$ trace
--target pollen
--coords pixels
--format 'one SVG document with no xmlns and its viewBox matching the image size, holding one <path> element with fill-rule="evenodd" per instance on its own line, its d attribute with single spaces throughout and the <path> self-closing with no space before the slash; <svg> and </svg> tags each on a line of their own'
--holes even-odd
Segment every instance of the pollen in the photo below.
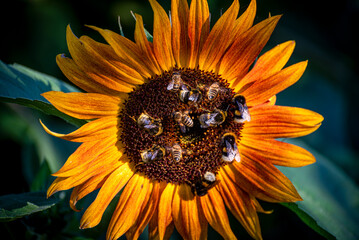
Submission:
<svg viewBox="0 0 359 240">
<path fill-rule="evenodd" d="M 119 116 L 122 131 L 120 137 L 125 149 L 125 153 L 136 166 L 136 171 L 143 173 L 150 179 L 178 184 L 187 184 L 192 187 L 209 172 L 215 175 L 221 166 L 229 163 L 222 160 L 223 150 L 223 142 L 222 137 L 227 133 L 232 133 L 236 136 L 237 144 L 239 144 L 243 123 L 234 122 L 236 106 L 233 100 L 235 93 L 229 87 L 228 82 L 219 75 L 197 69 L 174 69 L 154 77 L 130 93 Z"/>
</svg>

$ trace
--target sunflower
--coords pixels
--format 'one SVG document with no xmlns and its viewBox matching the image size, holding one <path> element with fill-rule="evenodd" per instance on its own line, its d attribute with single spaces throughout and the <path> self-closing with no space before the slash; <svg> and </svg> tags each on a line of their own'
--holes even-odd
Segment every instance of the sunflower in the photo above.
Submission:
<svg viewBox="0 0 359 240">
<path fill-rule="evenodd" d="M 231 229 L 227 213 L 227 208 L 254 239 L 262 239 L 257 212 L 269 213 L 260 206 L 258 199 L 270 202 L 293 202 L 302 200 L 292 183 L 274 165 L 293 167 L 305 166 L 316 161 L 313 155 L 304 149 L 276 139 L 299 137 L 309 134 L 318 129 L 323 119 L 321 115 L 305 109 L 275 105 L 276 94 L 295 83 L 302 75 L 307 65 L 307 60 L 284 68 L 295 47 L 294 40 L 282 43 L 258 57 L 281 16 L 271 16 L 253 26 L 257 3 L 253 0 L 242 15 L 238 17 L 239 3 L 235 0 L 210 30 L 210 15 L 207 0 L 193 0 L 189 6 L 186 0 L 172 0 L 170 15 L 154 0 L 148 0 L 154 12 L 153 40 L 148 40 L 141 15 L 134 14 L 136 21 L 134 42 L 112 31 L 89 26 L 100 33 L 108 44 L 100 43 L 86 36 L 78 38 L 67 27 L 67 43 L 72 59 L 61 55 L 56 56 L 58 65 L 69 80 L 86 92 L 66 93 L 54 91 L 43 93 L 44 97 L 60 111 L 78 119 L 86 119 L 87 123 L 72 133 L 62 134 L 52 132 L 43 124 L 44 129 L 51 135 L 70 141 L 82 143 L 59 171 L 53 174 L 56 178 L 48 190 L 48 197 L 59 191 L 71 189 L 70 206 L 77 212 L 76 203 L 90 193 L 98 189 L 97 197 L 83 214 L 80 224 L 81 229 L 96 227 L 109 203 L 122 191 L 108 227 L 107 239 L 116 239 L 125 234 L 128 239 L 137 239 L 148 224 L 149 239 L 169 239 L 175 227 L 183 239 L 206 239 L 208 224 L 226 239 L 237 239 Z"/>
</svg>

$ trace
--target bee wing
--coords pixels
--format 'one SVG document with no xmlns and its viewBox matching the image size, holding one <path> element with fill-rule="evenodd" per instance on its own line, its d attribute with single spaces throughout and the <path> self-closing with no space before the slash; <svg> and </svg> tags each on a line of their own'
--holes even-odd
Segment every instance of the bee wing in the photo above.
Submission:
<svg viewBox="0 0 359 240">
<path fill-rule="evenodd" d="M 217 125 L 218 123 L 216 120 L 216 118 L 219 113 L 211 113 L 210 117 L 206 122 L 207 125 Z"/>
<path fill-rule="evenodd" d="M 182 133 L 186 133 L 187 131 L 187 127 L 183 124 L 181 124 L 180 127 L 180 129 Z"/>
<path fill-rule="evenodd" d="M 245 106 L 244 105 L 242 114 L 243 122 L 245 121 L 250 122 L 251 119 L 249 111 L 247 106 Z"/>
<path fill-rule="evenodd" d="M 240 162 L 241 159 L 240 156 L 237 145 L 235 144 L 234 143 L 233 149 L 234 155 L 235 153 L 234 159 L 238 162 Z"/>
<path fill-rule="evenodd" d="M 238 162 L 240 161 L 240 157 L 238 149 L 235 143 L 234 145 L 231 144 L 227 141 L 225 141 L 228 157 L 228 158 L 231 163 L 234 159 Z"/>
<path fill-rule="evenodd" d="M 149 124 L 142 126 L 147 129 L 151 129 L 158 128 L 158 126 L 154 124 Z"/>
<path fill-rule="evenodd" d="M 174 81 L 172 80 L 171 80 L 167 87 L 167 90 L 172 90 L 174 85 Z"/>
<path fill-rule="evenodd" d="M 151 160 L 154 160 L 158 154 L 158 150 L 157 150 L 153 152 L 150 153 L 152 153 Z"/>
</svg>

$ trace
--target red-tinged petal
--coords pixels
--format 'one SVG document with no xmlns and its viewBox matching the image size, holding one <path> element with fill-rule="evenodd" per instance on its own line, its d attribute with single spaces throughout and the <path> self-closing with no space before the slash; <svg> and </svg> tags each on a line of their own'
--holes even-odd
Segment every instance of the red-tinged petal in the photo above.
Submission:
<svg viewBox="0 0 359 240">
<path fill-rule="evenodd" d="M 172 207 L 172 215 L 176 229 L 184 239 L 195 240 L 202 239 L 206 238 L 207 234 L 207 222 L 201 209 L 198 202 L 198 198 L 192 194 L 190 187 L 187 185 L 176 185 L 176 191 L 173 198 Z"/>
<path fill-rule="evenodd" d="M 142 16 L 137 14 L 135 14 L 136 21 L 135 32 L 135 36 L 134 36 L 136 43 L 142 51 L 142 52 L 154 68 L 152 68 L 156 71 L 153 73 L 160 75 L 161 73 L 161 68 L 158 63 L 154 54 L 153 48 L 149 41 L 147 39 L 144 28 Z"/>
<path fill-rule="evenodd" d="M 143 204 L 139 215 L 137 218 L 136 222 L 126 233 L 126 238 L 129 239 L 138 239 L 138 238 L 141 234 L 157 210 L 157 208 L 161 193 L 164 188 L 166 184 L 165 182 L 161 183 L 157 182 L 158 181 L 154 181 L 152 182 L 153 186 L 153 190 L 152 193 L 147 195 L 145 200 Z"/>
<path fill-rule="evenodd" d="M 254 106 L 262 103 L 266 101 L 271 97 L 282 91 L 292 85 L 300 79 L 305 70 L 307 65 L 307 61 L 303 61 L 286 68 L 269 77 L 255 82 L 243 91 L 241 91 L 241 94 L 246 97 L 247 105 L 250 106 Z"/>
<path fill-rule="evenodd" d="M 84 90 L 85 91 L 91 93 L 98 93 L 112 95 L 116 95 L 120 93 L 119 91 L 112 89 L 108 88 L 107 86 L 95 81 L 91 78 L 84 72 L 80 69 L 72 59 L 68 58 L 63 54 L 59 54 L 56 58 L 56 61 L 61 70 L 68 79 L 77 86 Z"/>
<path fill-rule="evenodd" d="M 85 212 L 81 219 L 80 228 L 82 229 L 87 228 L 91 228 L 97 225 L 101 220 L 103 214 L 109 204 L 112 200 L 117 194 L 126 184 L 129 180 L 134 174 L 133 168 L 131 167 L 129 163 L 125 163 L 114 171 L 108 178 L 104 184 L 101 188 L 95 200 L 89 207 Z"/>
<path fill-rule="evenodd" d="M 126 38 L 120 35 L 109 30 L 105 29 L 98 28 L 94 26 L 87 26 L 99 32 L 103 37 L 110 45 L 116 53 L 121 61 L 128 66 L 134 69 L 145 78 L 149 78 L 156 72 L 155 67 L 150 64 L 151 63 L 146 62 L 146 58 L 143 57 L 141 50 L 137 45 L 137 44 Z"/>
<path fill-rule="evenodd" d="M 102 58 L 99 54 L 95 52 L 89 47 L 86 48 L 84 43 L 74 35 L 70 27 L 68 25 L 67 30 L 67 41 L 69 50 L 72 57 L 79 68 L 84 72 L 92 79 L 96 82 L 107 87 L 112 90 L 127 93 L 132 91 L 135 86 L 136 85 L 125 82 L 119 73 L 115 74 L 116 69 Z"/>
<path fill-rule="evenodd" d="M 252 64 L 258 55 L 269 39 L 276 25 L 279 20 L 280 16 L 275 16 L 267 19 L 257 24 L 238 37 L 227 51 L 228 52 L 224 55 L 220 64 L 218 73 L 229 82 L 233 84 L 236 79 L 241 79 L 247 72 L 249 68 Z"/>
<path fill-rule="evenodd" d="M 223 168 L 226 173 L 232 181 L 245 190 L 245 191 L 262 200 L 270 202 L 293 202 L 302 200 L 290 180 L 285 176 L 275 167 L 271 164 L 262 162 L 255 159 L 251 159 L 243 153 L 241 153 L 241 163 L 236 162 Z"/>
<path fill-rule="evenodd" d="M 230 227 L 229 221 L 226 210 L 225 205 L 219 192 L 214 188 L 208 191 L 208 194 L 204 196 L 199 198 L 203 212 L 209 224 L 225 239 L 237 239 L 232 231 Z"/>
<path fill-rule="evenodd" d="M 187 66 L 188 62 L 190 45 L 188 34 L 188 26 L 189 8 L 187 0 L 171 0 L 171 10 L 172 32 L 172 49 L 174 58 L 178 67 L 183 67 Z"/>
<path fill-rule="evenodd" d="M 231 212 L 247 231 L 254 239 L 262 239 L 260 225 L 258 216 L 255 208 L 251 201 L 250 195 L 244 191 L 240 188 L 235 185 L 234 181 L 227 176 L 226 171 L 222 170 L 217 174 L 219 182 L 218 187 L 220 193 L 226 205 Z"/>
<path fill-rule="evenodd" d="M 239 148 L 240 148 L 240 152 L 244 153 L 252 158 L 255 158 L 261 161 L 269 162 L 275 165 L 290 167 L 301 167 L 315 162 L 315 158 L 311 153 L 304 149 L 295 145 L 279 141 L 273 139 L 269 139 L 253 138 L 245 136 L 241 140 Z"/>
<path fill-rule="evenodd" d="M 244 13 L 235 21 L 235 24 L 232 32 L 230 37 L 233 39 L 240 36 L 242 34 L 246 31 L 251 27 L 252 27 L 256 13 L 256 0 L 251 0 L 251 1 L 248 7 Z"/>
<path fill-rule="evenodd" d="M 236 17 L 237 17 L 239 9 L 239 4 L 238 0 L 234 0 L 232 4 L 228 10 L 223 14 L 213 27 L 207 39 L 204 44 L 199 56 L 199 69 L 206 71 L 215 71 L 216 66 L 225 52 L 225 51 L 230 44 L 232 39 L 228 37 L 232 32 Z"/>
<path fill-rule="evenodd" d="M 263 138 L 289 138 L 305 136 L 313 132 L 320 127 L 323 117 L 318 113 L 305 109 L 293 107 L 273 106 L 262 106 L 260 107 L 250 109 L 251 117 L 252 120 L 248 123 L 246 123 L 242 131 L 243 135 L 255 136 Z"/>
<path fill-rule="evenodd" d="M 73 132 L 68 134 L 61 134 L 53 132 L 46 127 L 40 119 L 40 122 L 46 132 L 51 135 L 68 141 L 78 142 L 82 142 L 97 141 L 101 139 L 109 137 L 113 135 L 118 135 L 118 118 L 110 116 L 112 117 L 105 117 L 91 121 Z"/>
<path fill-rule="evenodd" d="M 139 74 L 136 70 L 120 61 L 117 55 L 114 51 L 111 46 L 101 43 L 95 41 L 87 36 L 80 36 L 80 40 L 87 51 L 94 57 L 98 59 L 102 60 L 101 65 L 102 71 L 108 71 L 105 73 L 111 73 L 114 77 L 120 81 L 135 85 L 144 84 L 145 78 Z"/>
<path fill-rule="evenodd" d="M 169 19 L 165 11 L 162 7 L 157 1 L 153 0 L 149 0 L 154 13 L 153 30 L 153 46 L 155 55 L 157 60 L 159 64 L 163 70 L 170 70 L 175 64 L 172 52 L 171 33 L 171 24 Z"/>
<path fill-rule="evenodd" d="M 198 60 L 199 54 L 206 39 L 209 33 L 210 27 L 210 16 L 208 4 L 207 0 L 192 0 L 190 6 L 188 24 L 188 34 L 190 41 L 190 57 L 188 67 L 191 68 L 195 68 L 198 64 Z"/>
<path fill-rule="evenodd" d="M 281 70 L 285 65 L 291 56 L 295 46 L 295 41 L 288 41 L 277 46 L 263 54 L 261 57 L 259 57 L 256 63 L 249 73 L 244 76 L 244 78 L 237 81 L 232 84 L 235 88 L 235 92 L 242 92 L 246 89 L 248 84 L 256 81 L 260 81 L 267 78 Z"/>
<path fill-rule="evenodd" d="M 117 97 L 111 96 L 95 93 L 77 93 L 79 92 L 66 93 L 54 91 L 52 91 L 41 94 L 44 97 L 56 108 L 60 111 L 66 114 L 79 119 L 94 119 L 109 116 L 118 116 L 123 100 Z"/>
<path fill-rule="evenodd" d="M 135 174 L 130 180 L 123 191 L 121 195 L 118 203 L 110 221 L 106 237 L 106 239 L 116 239 L 124 234 L 134 225 L 146 198 L 146 196 L 152 192 L 153 187 L 153 183 L 148 178 L 144 176 L 139 174 Z"/>
<path fill-rule="evenodd" d="M 156 221 L 158 225 L 158 235 L 159 239 L 165 239 L 166 231 L 172 222 L 173 224 L 172 211 L 172 202 L 174 195 L 176 185 L 169 183 L 164 190 L 161 195 L 158 208 L 158 221 Z"/>
</svg>

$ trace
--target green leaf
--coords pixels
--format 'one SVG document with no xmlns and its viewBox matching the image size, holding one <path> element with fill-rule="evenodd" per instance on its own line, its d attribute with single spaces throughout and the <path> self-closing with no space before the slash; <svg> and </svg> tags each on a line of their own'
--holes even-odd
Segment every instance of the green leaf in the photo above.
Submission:
<svg viewBox="0 0 359 240">
<path fill-rule="evenodd" d="M 76 119 L 65 114 L 59 111 L 50 104 L 41 94 L 48 91 L 76 92 L 80 91 L 78 89 L 53 77 L 33 70 L 24 66 L 18 64 L 8 65 L 0 61 L 0 100 L 2 101 L 14 103 L 33 108 L 41 111 L 49 115 L 53 115 L 59 117 L 76 126 L 84 125 L 85 121 Z"/>
<path fill-rule="evenodd" d="M 311 152 L 316 157 L 317 162 L 309 166 L 298 168 L 290 168 L 278 167 L 293 183 L 304 201 L 283 205 L 289 208 L 297 214 L 306 224 L 325 237 L 329 239 L 334 237 L 338 239 L 352 240 L 359 239 L 359 230 L 358 226 L 359 220 L 359 189 L 351 179 L 346 176 L 347 175 L 334 165 L 325 157 L 311 149 L 303 143 L 295 140 L 291 140 L 292 143 L 303 147 Z"/>
<path fill-rule="evenodd" d="M 0 196 L 0 221 L 11 221 L 34 213 L 46 210 L 56 204 L 60 200 L 54 197 L 47 199 L 45 192 L 29 192 L 27 193 L 17 194 L 13 194 L 2 196 Z"/>
</svg>

